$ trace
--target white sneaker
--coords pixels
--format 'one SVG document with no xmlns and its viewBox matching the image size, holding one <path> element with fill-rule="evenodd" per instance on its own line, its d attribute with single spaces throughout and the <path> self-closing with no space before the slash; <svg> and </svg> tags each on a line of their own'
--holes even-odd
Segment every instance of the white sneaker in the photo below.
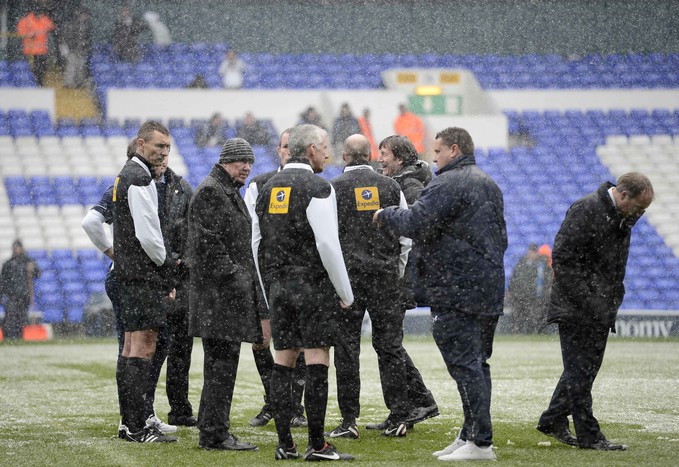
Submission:
<svg viewBox="0 0 679 467">
<path fill-rule="evenodd" d="M 466 444 L 453 452 L 449 454 L 438 457 L 438 460 L 445 461 L 476 460 L 496 461 L 497 459 L 496 454 L 494 453 L 492 445 L 485 447 L 479 447 L 471 441 L 467 441 Z"/>
<path fill-rule="evenodd" d="M 438 458 L 438 457 L 450 454 L 462 447 L 466 445 L 466 441 L 460 439 L 458 434 L 458 437 L 451 444 L 447 446 L 443 449 L 432 453 L 433 456 Z"/>
<path fill-rule="evenodd" d="M 177 432 L 177 426 L 171 425 L 165 423 L 154 414 L 146 420 L 146 426 L 153 427 L 159 430 L 164 434 L 173 433 Z"/>
</svg>

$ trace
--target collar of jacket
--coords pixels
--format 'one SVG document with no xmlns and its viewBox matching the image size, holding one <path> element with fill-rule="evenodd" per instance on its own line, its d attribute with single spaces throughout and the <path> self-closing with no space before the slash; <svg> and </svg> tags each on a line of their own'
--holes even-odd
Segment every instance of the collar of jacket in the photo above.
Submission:
<svg viewBox="0 0 679 467">
<path fill-rule="evenodd" d="M 344 172 L 348 172 L 348 171 L 364 169 L 365 170 L 370 170 L 374 171 L 373 167 L 368 164 L 370 163 L 366 162 L 361 162 L 363 161 L 359 162 L 352 162 L 348 164 L 347 165 L 344 169 Z"/>
<path fill-rule="evenodd" d="M 220 164 L 215 164 L 210 173 L 214 178 L 224 186 L 227 191 L 237 192 L 242 185 L 239 185 L 228 173 Z"/>
<path fill-rule="evenodd" d="M 309 162 L 305 159 L 306 162 L 303 161 L 299 159 L 294 159 L 296 160 L 290 160 L 284 165 L 282 170 L 293 169 L 300 169 L 309 170 L 313 172 L 313 170 Z"/>
<path fill-rule="evenodd" d="M 153 177 L 153 168 L 149 162 L 138 154 L 137 154 L 130 160 L 132 160 L 146 168 L 149 174 Z"/>
<path fill-rule="evenodd" d="M 471 165 L 476 165 L 475 156 L 473 155 L 461 155 L 453 160 L 448 164 L 437 171 L 435 175 L 439 175 L 443 173 L 454 169 L 460 167 Z"/>
<path fill-rule="evenodd" d="M 607 208 L 612 219 L 622 228 L 626 227 L 630 228 L 634 226 L 640 217 L 632 217 L 624 218 L 614 204 L 608 191 L 611 187 L 615 187 L 615 185 L 609 182 L 603 182 L 597 190 L 597 195 L 601 201 Z"/>
<path fill-rule="evenodd" d="M 165 173 L 166 182 L 169 186 L 173 186 L 174 189 L 178 189 L 183 191 L 180 181 L 181 181 L 183 177 L 174 172 L 169 166 Z"/>
</svg>

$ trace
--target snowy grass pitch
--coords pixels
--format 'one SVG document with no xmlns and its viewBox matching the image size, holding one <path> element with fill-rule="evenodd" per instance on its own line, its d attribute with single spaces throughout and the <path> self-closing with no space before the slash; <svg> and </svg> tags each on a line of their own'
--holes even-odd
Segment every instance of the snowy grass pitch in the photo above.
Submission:
<svg viewBox="0 0 679 467">
<path fill-rule="evenodd" d="M 0 345 L 0 458 L 3 465 L 159 466 L 180 465 L 271 465 L 277 440 L 273 423 L 263 428 L 250 428 L 247 422 L 262 408 L 262 389 L 248 344 L 243 346 L 232 414 L 232 431 L 242 439 L 259 444 L 259 452 L 204 452 L 197 447 L 197 429 L 181 428 L 178 433 L 180 442 L 170 445 L 137 445 L 116 439 L 118 419 L 115 380 L 116 343 L 112 340 L 91 339 L 80 341 L 56 341 L 39 344 Z M 629 444 L 629 451 L 601 453 L 570 448 L 538 433 L 534 428 L 541 411 L 545 408 L 561 370 L 559 345 L 555 336 L 545 337 L 497 337 L 491 365 L 493 377 L 493 415 L 497 460 L 510 465 L 677 465 L 679 452 L 679 340 L 628 340 L 610 339 L 606 357 L 594 389 L 595 412 L 608 438 Z M 458 393 L 431 338 L 408 338 L 405 344 L 437 400 L 442 415 L 419 424 L 402 439 L 386 438 L 363 428 L 367 422 L 383 420 L 387 413 L 382 399 L 375 355 L 368 340 L 363 343 L 360 440 L 337 440 L 338 449 L 355 455 L 358 463 L 366 465 L 442 465 L 430 453 L 444 447 L 453 440 L 462 419 Z M 196 413 L 202 384 L 202 348 L 196 339 L 191 373 L 190 396 Z M 326 428 L 331 430 L 339 423 L 334 370 L 331 366 L 330 389 Z M 163 372 L 156 396 L 156 411 L 165 420 L 168 411 Z M 305 429 L 294 429 L 295 438 L 302 451 L 307 445 Z"/>
</svg>

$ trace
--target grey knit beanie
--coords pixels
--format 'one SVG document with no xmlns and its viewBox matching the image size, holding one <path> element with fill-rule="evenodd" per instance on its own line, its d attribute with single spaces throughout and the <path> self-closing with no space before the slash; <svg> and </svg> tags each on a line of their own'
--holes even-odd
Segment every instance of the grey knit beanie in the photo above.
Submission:
<svg viewBox="0 0 679 467">
<path fill-rule="evenodd" d="M 225 142 L 221 150 L 219 158 L 219 164 L 226 163 L 245 161 L 252 163 L 254 163 L 255 159 L 253 151 L 249 143 L 245 139 L 239 138 L 231 138 Z"/>
</svg>

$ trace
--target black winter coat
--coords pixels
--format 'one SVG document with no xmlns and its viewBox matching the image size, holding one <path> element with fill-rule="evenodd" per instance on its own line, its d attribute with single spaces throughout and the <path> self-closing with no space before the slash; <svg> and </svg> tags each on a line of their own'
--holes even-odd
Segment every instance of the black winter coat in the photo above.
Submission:
<svg viewBox="0 0 679 467">
<path fill-rule="evenodd" d="M 184 259 L 188 234 L 188 210 L 190 201 L 193 194 L 193 189 L 185 179 L 168 168 L 165 174 L 166 185 L 165 185 L 164 206 L 160 207 L 164 210 L 164 215 L 160 216 L 163 235 L 165 242 L 166 250 L 173 260 Z M 183 261 L 175 271 L 175 281 L 177 286 L 188 279 L 188 269 Z"/>
<path fill-rule="evenodd" d="M 262 334 L 258 311 L 258 307 L 264 305 L 259 287 L 255 282 L 257 277 L 251 249 L 251 219 L 234 179 L 219 165 L 215 165 L 204 181 L 200 184 L 190 202 L 188 228 L 188 253 L 186 258 L 190 268 L 189 313 L 189 334 L 197 337 L 221 339 L 238 342 L 260 342 Z"/>
<path fill-rule="evenodd" d="M 378 219 L 399 234 L 413 239 L 425 267 L 419 280 L 424 284 L 427 304 L 432 308 L 454 310 L 476 315 L 497 316 L 503 314 L 504 288 L 504 253 L 507 247 L 507 236 L 503 210 L 503 195 L 496 183 L 476 165 L 474 155 L 465 155 L 457 158 L 437 172 L 437 176 L 423 191 L 419 200 L 406 210 L 389 207 L 382 212 Z"/>
<path fill-rule="evenodd" d="M 400 171 L 391 177 L 397 181 L 409 205 L 413 204 L 416 200 L 420 198 L 422 191 L 432 180 L 432 173 L 429 165 L 425 161 L 419 160 L 413 164 L 405 167 Z"/>
<path fill-rule="evenodd" d="M 569 209 L 556 237 L 553 252 L 554 281 L 548 314 L 548 322 L 553 323 L 561 322 L 587 325 L 596 324 L 614 328 L 617 311 L 623 300 L 625 289 L 623 283 L 629 251 L 631 228 L 637 219 L 624 219 L 614 205 L 607 190 L 615 185 L 607 182 L 600 186 L 596 192 L 591 193 L 575 202 Z"/>
</svg>

